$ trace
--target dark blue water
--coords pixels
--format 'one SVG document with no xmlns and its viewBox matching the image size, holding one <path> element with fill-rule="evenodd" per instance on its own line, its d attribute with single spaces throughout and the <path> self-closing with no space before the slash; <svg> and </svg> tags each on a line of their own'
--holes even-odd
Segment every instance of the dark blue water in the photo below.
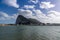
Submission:
<svg viewBox="0 0 60 40">
<path fill-rule="evenodd" d="M 0 26 L 0 40 L 60 40 L 60 26 L 26 26 L 20 25 L 22 26 Z"/>
</svg>

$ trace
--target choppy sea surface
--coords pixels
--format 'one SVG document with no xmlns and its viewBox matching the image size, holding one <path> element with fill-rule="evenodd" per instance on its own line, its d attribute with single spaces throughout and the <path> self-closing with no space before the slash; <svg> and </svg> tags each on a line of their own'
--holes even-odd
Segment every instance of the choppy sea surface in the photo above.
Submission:
<svg viewBox="0 0 60 40">
<path fill-rule="evenodd" d="M 60 26 L 26 26 L 23 25 L 19 26 L 0 26 L 0 40 L 60 40 Z"/>
</svg>

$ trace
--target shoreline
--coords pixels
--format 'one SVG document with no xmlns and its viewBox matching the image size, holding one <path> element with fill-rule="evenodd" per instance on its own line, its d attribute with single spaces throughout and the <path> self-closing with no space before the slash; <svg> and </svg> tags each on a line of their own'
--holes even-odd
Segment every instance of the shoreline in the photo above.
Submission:
<svg viewBox="0 0 60 40">
<path fill-rule="evenodd" d="M 25 26 L 60 26 L 60 24 L 44 24 L 46 25 L 23 25 Z M 24 24 L 18 25 L 20 24 L 0 24 L 0 26 L 21 26 Z"/>
<path fill-rule="evenodd" d="M 16 24 L 0 24 L 0 26 L 16 26 Z"/>
</svg>

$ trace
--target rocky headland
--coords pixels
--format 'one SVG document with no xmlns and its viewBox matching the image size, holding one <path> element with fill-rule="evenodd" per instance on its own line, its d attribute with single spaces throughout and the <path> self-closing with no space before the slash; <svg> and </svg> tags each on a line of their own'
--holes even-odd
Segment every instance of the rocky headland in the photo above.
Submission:
<svg viewBox="0 0 60 40">
<path fill-rule="evenodd" d="M 29 18 L 25 18 L 24 16 L 20 15 L 19 14 L 16 20 L 16 24 L 21 25 L 45 25 L 45 24 L 35 19 Z"/>
</svg>

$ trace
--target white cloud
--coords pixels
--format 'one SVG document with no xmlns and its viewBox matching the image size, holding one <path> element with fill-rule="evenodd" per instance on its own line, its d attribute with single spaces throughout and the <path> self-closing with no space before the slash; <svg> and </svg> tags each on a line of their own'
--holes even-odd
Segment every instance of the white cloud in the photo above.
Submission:
<svg viewBox="0 0 60 40">
<path fill-rule="evenodd" d="M 0 16 L 7 17 L 8 17 L 8 14 L 4 13 L 5 12 L 0 12 Z"/>
<path fill-rule="evenodd" d="M 42 10 L 34 10 L 36 9 L 33 10 L 37 17 L 44 17 L 45 15 L 40 11 Z"/>
<path fill-rule="evenodd" d="M 51 19 L 50 21 L 51 21 L 51 23 L 60 23 L 60 12 L 57 12 L 57 11 L 50 11 L 48 12 L 48 15 Z M 52 20 L 52 21 L 51 20 Z"/>
<path fill-rule="evenodd" d="M 17 0 L 2 0 L 3 3 L 10 6 L 17 8 L 19 8 L 19 5 L 17 4 Z"/>
<path fill-rule="evenodd" d="M 0 20 L 7 20 L 16 19 L 18 15 L 16 14 L 11 15 L 11 16 L 4 12 L 0 12 Z"/>
<path fill-rule="evenodd" d="M 32 9 L 36 6 L 33 5 L 24 5 L 24 8 L 29 9 L 30 8 Z"/>
<path fill-rule="evenodd" d="M 55 5 L 53 4 L 50 3 L 52 2 L 41 2 L 40 4 L 40 8 L 47 9 L 55 7 Z"/>
<path fill-rule="evenodd" d="M 33 18 L 38 20 L 42 22 L 44 20 L 47 18 L 49 18 L 39 10 L 35 10 L 35 8 L 33 11 L 29 10 L 19 9 L 19 15 L 22 15 L 27 18 Z M 37 15 L 32 15 L 35 13 Z M 33 14 L 33 12 L 34 12 L 34 13 Z"/>
<path fill-rule="evenodd" d="M 30 10 L 19 9 L 18 12 L 19 10 L 19 15 L 22 15 L 27 18 L 33 18 L 32 15 L 32 11 Z"/>
<path fill-rule="evenodd" d="M 5 20 L 8 16 L 9 18 L 8 14 L 4 13 L 5 12 L 0 12 L 0 20 Z"/>
<path fill-rule="evenodd" d="M 36 15 L 35 15 L 37 20 L 39 20 L 41 22 L 46 23 L 44 22 L 48 20 L 46 19 L 50 18 L 48 17 L 44 14 L 43 13 L 41 10 L 37 9 L 38 10 L 32 10 L 34 11 Z"/>
<path fill-rule="evenodd" d="M 47 13 L 50 15 L 52 15 L 50 14 L 57 16 L 57 17 L 60 16 L 60 12 L 54 11 L 52 10 Z"/>
<path fill-rule="evenodd" d="M 18 15 L 19 14 L 13 14 L 11 17 L 10 15 L 11 19 L 15 19 L 16 21 L 16 19 Z"/>
<path fill-rule="evenodd" d="M 39 3 L 38 2 L 38 0 L 32 0 L 28 1 L 31 2 L 35 4 Z"/>
<path fill-rule="evenodd" d="M 36 12 L 36 17 L 40 22 L 47 23 L 60 23 L 60 12 L 54 11 L 52 10 L 47 12 L 47 15 L 43 14 L 40 10 L 34 10 L 35 14 Z"/>
</svg>

